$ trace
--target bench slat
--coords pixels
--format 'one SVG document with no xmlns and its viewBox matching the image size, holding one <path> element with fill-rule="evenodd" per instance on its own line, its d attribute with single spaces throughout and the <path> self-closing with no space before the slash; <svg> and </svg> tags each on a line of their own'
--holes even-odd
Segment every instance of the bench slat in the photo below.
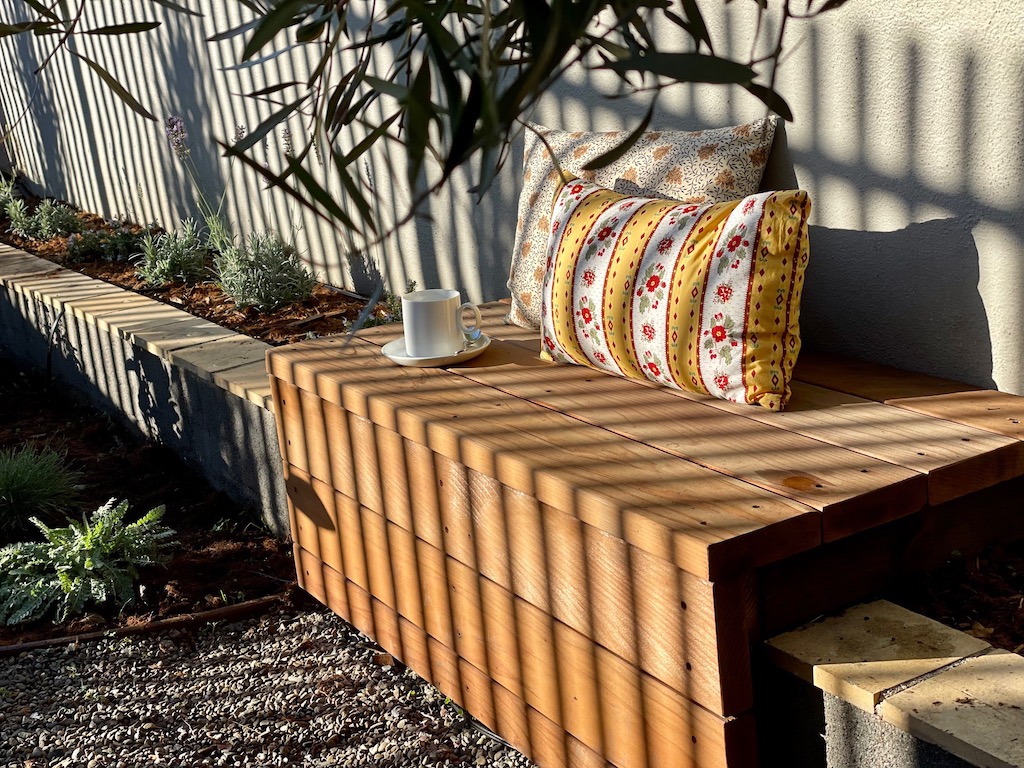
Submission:
<svg viewBox="0 0 1024 768">
<path fill-rule="evenodd" d="M 615 535 L 623 536 L 641 548 L 673 546 L 676 564 L 704 578 L 720 579 L 740 567 L 769 561 L 820 544 L 820 519 L 811 508 L 539 406 L 439 370 L 398 368 L 382 357 L 373 346 L 357 341 L 342 354 L 337 345 L 317 345 L 277 351 L 269 358 L 275 377 L 295 383 L 324 400 L 321 406 L 295 409 L 294 397 L 283 397 L 282 420 L 292 431 L 285 435 L 285 452 L 303 470 L 310 463 L 320 466 L 323 480 L 359 483 L 357 498 L 363 504 L 377 503 L 380 471 L 369 466 L 378 460 L 374 451 L 355 450 L 376 424 Z M 336 466 L 346 454 L 361 468 L 357 472 Z M 341 401 L 348 415 L 336 406 Z"/>
<path fill-rule="evenodd" d="M 855 530 L 915 512 L 926 502 L 926 480 L 920 473 L 761 422 L 695 402 L 665 388 L 644 386 L 582 367 L 551 364 L 538 366 L 533 354 L 502 344 L 496 355 L 450 370 L 454 373 L 583 421 L 821 510 L 826 539 L 837 530 Z"/>
</svg>

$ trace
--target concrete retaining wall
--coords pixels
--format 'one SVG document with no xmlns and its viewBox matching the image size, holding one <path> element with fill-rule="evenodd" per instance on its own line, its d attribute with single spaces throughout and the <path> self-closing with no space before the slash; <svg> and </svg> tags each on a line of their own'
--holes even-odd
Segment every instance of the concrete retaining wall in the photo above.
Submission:
<svg viewBox="0 0 1024 768">
<path fill-rule="evenodd" d="M 90 402 L 147 437 L 167 446 L 238 503 L 257 510 L 266 524 L 281 538 L 288 537 L 288 518 L 274 418 L 269 406 L 269 385 L 262 365 L 266 345 L 222 328 L 155 301 L 60 268 L 55 264 L 0 246 L 0 351 L 43 369 L 87 398 Z"/>
</svg>

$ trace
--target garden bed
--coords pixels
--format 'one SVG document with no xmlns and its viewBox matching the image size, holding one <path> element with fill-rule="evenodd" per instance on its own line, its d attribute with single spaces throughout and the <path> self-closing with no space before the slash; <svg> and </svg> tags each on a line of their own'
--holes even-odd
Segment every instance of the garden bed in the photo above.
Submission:
<svg viewBox="0 0 1024 768">
<path fill-rule="evenodd" d="M 307 338 L 346 333 L 366 305 L 366 298 L 317 282 L 311 299 L 270 312 L 261 312 L 253 307 L 241 308 L 213 281 L 212 261 L 208 263 L 210 279 L 189 284 L 179 282 L 160 287 L 149 287 L 138 275 L 132 262 L 128 259 L 108 260 L 99 255 L 72 257 L 69 251 L 69 238 L 64 236 L 44 240 L 22 237 L 10 231 L 10 221 L 0 206 L 0 242 L 77 271 L 177 307 L 227 328 L 274 345 L 285 344 Z M 84 234 L 95 233 L 114 235 L 122 231 L 137 234 L 142 230 L 136 225 L 109 221 L 89 212 L 77 212 Z M 39 201 L 35 198 L 26 198 L 30 211 Z M 375 314 L 379 318 L 388 311 L 382 304 Z"/>
<path fill-rule="evenodd" d="M 0 356 L 0 450 L 31 444 L 52 447 L 65 456 L 68 467 L 80 474 L 72 516 L 94 510 L 112 497 L 131 501 L 131 520 L 160 504 L 167 506 L 163 522 L 177 532 L 167 566 L 145 568 L 140 580 L 144 599 L 122 611 L 95 610 L 58 626 L 46 621 L 0 628 L 0 646 L 88 632 L 138 626 L 177 616 L 210 610 L 270 595 L 288 595 L 292 590 L 294 568 L 290 548 L 260 526 L 258 516 L 236 505 L 184 465 L 164 447 L 143 442 L 105 416 L 61 392 L 5 357 Z"/>
</svg>

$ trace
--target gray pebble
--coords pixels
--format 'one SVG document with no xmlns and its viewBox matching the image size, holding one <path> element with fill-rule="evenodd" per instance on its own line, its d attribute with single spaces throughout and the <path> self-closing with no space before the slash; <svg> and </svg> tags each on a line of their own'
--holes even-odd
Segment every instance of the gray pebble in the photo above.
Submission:
<svg viewBox="0 0 1024 768">
<path fill-rule="evenodd" d="M 445 696 L 408 670 L 376 664 L 374 647 L 352 627 L 329 612 L 312 610 L 294 617 L 269 616 L 160 637 L 113 639 L 27 653 L 0 660 L 0 676 L 10 694 L 0 697 L 0 765 L 20 765 L 29 759 L 45 759 L 50 768 L 126 768 L 139 765 L 208 766 L 299 766 L 307 768 L 368 765 L 474 768 L 487 765 L 514 768 L 533 767 L 523 755 L 486 737 L 465 722 L 456 707 L 445 704 Z"/>
</svg>

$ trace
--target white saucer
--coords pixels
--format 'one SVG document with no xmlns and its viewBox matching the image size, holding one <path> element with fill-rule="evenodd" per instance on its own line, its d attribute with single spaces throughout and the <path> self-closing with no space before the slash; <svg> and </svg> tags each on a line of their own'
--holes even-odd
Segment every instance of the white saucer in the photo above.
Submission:
<svg viewBox="0 0 1024 768">
<path fill-rule="evenodd" d="M 385 344 L 382 348 L 383 354 L 394 362 L 402 366 L 423 367 L 439 367 L 469 360 L 475 358 L 489 346 L 490 340 L 487 335 L 481 334 L 479 338 L 470 343 L 466 348 L 459 352 L 450 355 L 430 357 L 413 357 L 407 353 L 404 336 Z"/>
</svg>

